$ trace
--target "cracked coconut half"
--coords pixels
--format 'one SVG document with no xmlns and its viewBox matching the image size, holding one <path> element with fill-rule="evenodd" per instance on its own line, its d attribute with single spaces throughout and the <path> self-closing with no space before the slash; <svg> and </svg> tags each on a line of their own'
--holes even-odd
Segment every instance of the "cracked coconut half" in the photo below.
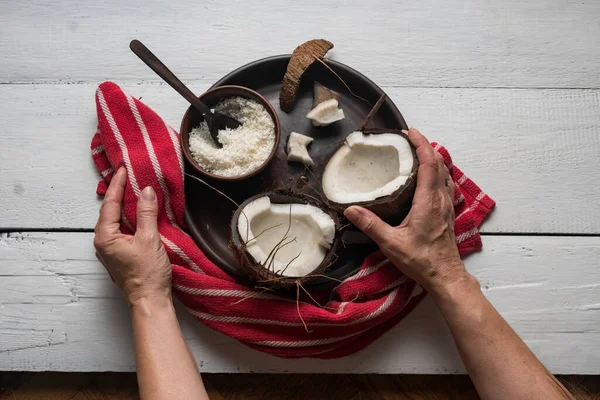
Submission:
<svg viewBox="0 0 600 400">
<path fill-rule="evenodd" d="M 337 221 L 335 214 L 324 210 L 318 206 L 293 196 L 269 193 L 258 195 L 244 202 L 234 215 L 232 223 L 233 246 L 241 253 L 243 266 L 250 269 L 253 276 L 259 280 L 275 279 L 279 277 L 302 277 L 322 271 L 330 264 L 336 245 Z"/>
<path fill-rule="evenodd" d="M 333 155 L 325 167 L 322 179 L 322 190 L 330 205 L 334 209 L 341 212 L 350 205 L 359 205 L 371 210 L 383 218 L 396 216 L 410 206 L 416 183 L 416 173 L 418 165 L 415 150 L 404 133 L 394 130 L 379 130 L 366 132 L 359 131 L 351 133 L 346 139 L 343 144 Z"/>
</svg>

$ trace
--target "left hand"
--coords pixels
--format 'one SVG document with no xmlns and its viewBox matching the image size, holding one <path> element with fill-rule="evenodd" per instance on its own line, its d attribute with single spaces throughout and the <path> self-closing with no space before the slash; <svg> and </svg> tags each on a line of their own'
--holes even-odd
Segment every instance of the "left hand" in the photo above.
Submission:
<svg viewBox="0 0 600 400">
<path fill-rule="evenodd" d="M 134 235 L 122 234 L 120 230 L 121 207 L 127 179 L 126 168 L 122 168 L 113 176 L 100 209 L 100 214 L 95 229 L 94 245 L 96 249 L 96 256 L 106 268 L 114 282 L 122 289 L 130 305 L 134 305 L 139 299 L 160 297 L 171 300 L 171 265 L 161 240 L 157 225 L 158 205 L 155 192 L 151 187 L 147 187 L 142 191 L 137 204 L 137 229 Z"/>
</svg>

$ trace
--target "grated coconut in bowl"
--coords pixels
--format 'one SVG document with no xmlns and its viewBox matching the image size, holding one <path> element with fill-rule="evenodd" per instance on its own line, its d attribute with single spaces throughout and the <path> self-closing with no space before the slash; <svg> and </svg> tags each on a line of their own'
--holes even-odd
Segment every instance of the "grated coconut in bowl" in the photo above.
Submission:
<svg viewBox="0 0 600 400">
<path fill-rule="evenodd" d="M 252 172 L 260 167 L 268 158 L 274 146 L 275 140 L 275 126 L 273 120 L 265 107 L 255 100 L 241 97 L 230 97 L 222 100 L 214 106 L 215 111 L 223 113 L 238 120 L 242 125 L 235 129 L 219 130 L 218 135 L 219 140 L 223 147 L 218 149 L 211 137 L 207 124 L 204 120 L 190 132 L 189 145 L 192 156 L 201 168 L 208 172 L 218 176 L 231 177 L 244 175 Z"/>
</svg>

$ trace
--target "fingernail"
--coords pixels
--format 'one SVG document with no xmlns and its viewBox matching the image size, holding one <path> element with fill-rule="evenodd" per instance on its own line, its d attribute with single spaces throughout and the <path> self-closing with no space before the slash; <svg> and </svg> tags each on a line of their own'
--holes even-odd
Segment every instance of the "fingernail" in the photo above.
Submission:
<svg viewBox="0 0 600 400">
<path fill-rule="evenodd" d="M 407 134 L 408 134 L 408 130 L 401 130 L 402 133 Z"/>
<path fill-rule="evenodd" d="M 151 186 L 147 186 L 147 187 L 143 189 L 141 196 L 144 201 L 154 201 L 156 200 L 156 196 L 155 192 Z"/>
<path fill-rule="evenodd" d="M 360 209 L 359 209 L 356 207 L 349 207 L 344 211 L 344 215 L 351 221 L 357 221 L 360 217 Z"/>
</svg>

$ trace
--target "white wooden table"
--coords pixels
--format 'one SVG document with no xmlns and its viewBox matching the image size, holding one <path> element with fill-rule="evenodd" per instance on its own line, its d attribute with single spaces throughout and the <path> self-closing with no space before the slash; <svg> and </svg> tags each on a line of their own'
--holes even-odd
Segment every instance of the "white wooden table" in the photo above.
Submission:
<svg viewBox="0 0 600 400">
<path fill-rule="evenodd" d="M 600 374 L 600 2 L 593 0 L 548 0 L 358 1 L 330 2 L 317 0 L 209 1 L 105 0 L 100 2 L 36 0 L 28 2 L 5 0 L 0 3 L 0 275 L 0 370 L 129 371 L 135 369 L 127 308 L 94 256 L 92 238 L 99 202 L 94 193 L 98 177 L 88 147 L 97 122 L 93 94 L 99 81 L 113 80 L 152 107 L 176 129 L 187 105 L 128 50 L 129 40 L 139 37 L 199 94 L 231 69 L 264 56 L 287 53 L 303 41 L 320 36 L 336 43 L 331 56 L 367 74 L 390 95 L 411 125 L 448 147 L 456 163 L 499 203 L 484 227 L 484 251 L 467 258 L 467 266 L 481 282 L 487 296 L 553 373 Z M 464 371 L 443 320 L 428 299 L 404 321 L 365 350 L 349 358 L 334 361 L 284 360 L 258 353 L 199 324 L 183 311 L 179 312 L 185 335 L 204 372 L 306 372 L 459 373 Z"/>
</svg>

